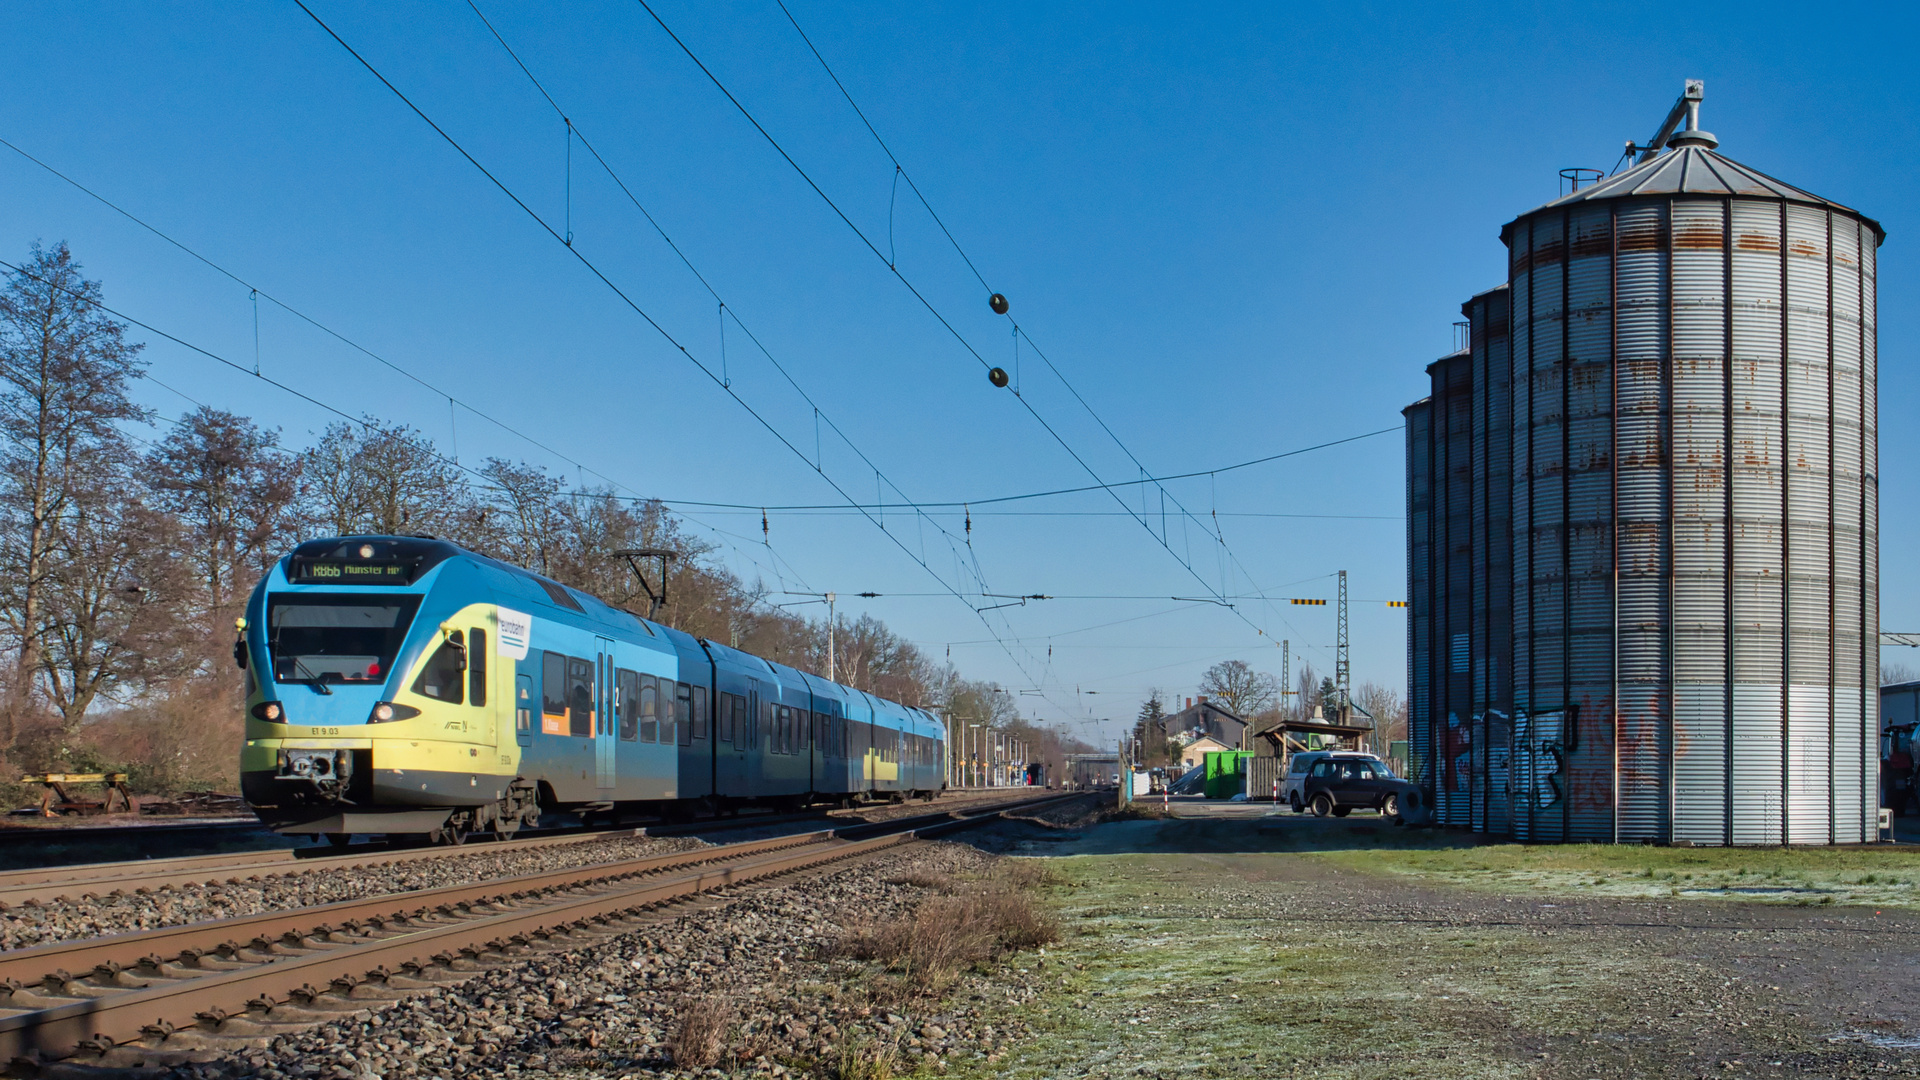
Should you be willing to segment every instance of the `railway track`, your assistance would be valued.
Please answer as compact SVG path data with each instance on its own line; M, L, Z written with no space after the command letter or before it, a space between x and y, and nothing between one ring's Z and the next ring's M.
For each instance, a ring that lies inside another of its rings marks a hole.
M151 1057L271 1035L456 979L493 963L621 929L624 922L660 905L715 890L865 857L1022 810L1084 796L1056 794L1034 799L441 888L377 896L305 908L50 945L0 954L0 1062L32 1064L94 1054L102 1066L125 1069Z
M531 848L594 842L623 837L663 837L806 822L832 823L833 814L797 813L708 820L692 824L561 831L529 838L457 846L404 848L366 845L358 849L280 849L0 871L0 912L21 905L67 902L122 892L151 891L200 884L226 883L316 870L349 871L483 853L504 853ZM1003 802L1004 796L957 797L947 808L957 810Z

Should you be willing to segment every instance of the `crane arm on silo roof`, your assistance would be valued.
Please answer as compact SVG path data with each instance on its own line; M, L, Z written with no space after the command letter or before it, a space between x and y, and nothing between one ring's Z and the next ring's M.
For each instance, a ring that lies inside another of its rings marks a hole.
M1704 99L1704 80L1690 79L1685 81L1683 92L1673 105L1655 136L1646 145L1634 147L1639 153L1636 163L1645 161L1659 153L1666 145L1683 120L1687 121L1689 130L1697 128L1699 103Z

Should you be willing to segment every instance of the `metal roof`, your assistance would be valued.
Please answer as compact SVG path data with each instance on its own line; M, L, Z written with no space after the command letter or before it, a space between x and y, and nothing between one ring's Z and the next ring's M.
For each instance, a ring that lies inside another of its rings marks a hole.
M1641 163L1593 185L1530 210L1502 228L1501 237L1506 242L1514 223L1541 211L1589 201L1644 196L1700 195L1775 199L1837 211L1858 218L1873 228L1881 243L1885 240L1885 230L1877 221L1848 206L1806 192L1732 160L1701 145L1684 145Z

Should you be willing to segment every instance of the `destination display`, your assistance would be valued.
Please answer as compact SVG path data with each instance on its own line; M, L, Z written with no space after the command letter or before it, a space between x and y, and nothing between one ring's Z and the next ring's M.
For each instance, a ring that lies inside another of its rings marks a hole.
M409 584L416 563L411 561L400 563L392 562L366 563L341 560L294 560L289 577L295 582L304 583L384 585Z

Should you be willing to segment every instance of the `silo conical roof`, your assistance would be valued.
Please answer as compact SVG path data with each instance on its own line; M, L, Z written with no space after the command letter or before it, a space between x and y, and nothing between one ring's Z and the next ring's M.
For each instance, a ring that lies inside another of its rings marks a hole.
M1501 239L1506 242L1515 223L1545 210L1585 202L1618 198L1687 195L1773 199L1835 211L1855 217L1873 228L1880 243L1885 241L1885 229L1875 220L1850 207L1794 187L1701 145L1683 145L1577 191L1530 210L1502 228Z

